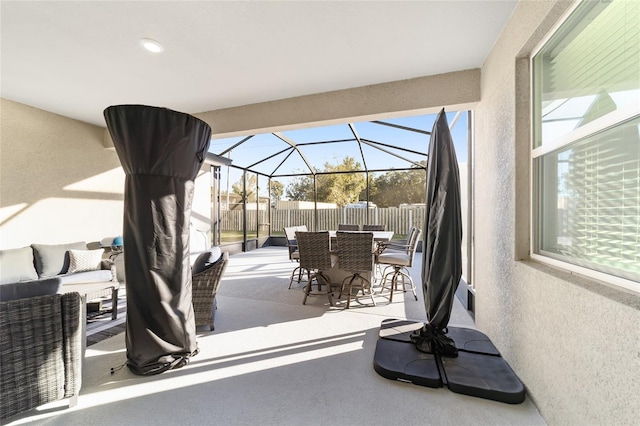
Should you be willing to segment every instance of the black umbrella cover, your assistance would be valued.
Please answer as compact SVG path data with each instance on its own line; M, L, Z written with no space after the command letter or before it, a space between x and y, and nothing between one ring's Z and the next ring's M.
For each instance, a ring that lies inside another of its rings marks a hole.
M462 274L462 258L461 254L462 230L459 172L454 146L444 109L442 109L435 121L431 135L428 156L426 200L426 218L423 247L422 281L425 305L428 322L421 334L428 339L431 352L434 348L439 352L454 351L455 347L447 349L450 343L444 335L449 321L457 287Z
M168 109L141 105L119 105L107 108L104 112L105 120L126 176L124 208L123 233L127 307L127 327L126 331L127 365L136 374L155 374L184 365L197 351L194 316L191 297L191 273L189 255L189 227L195 178L203 162L210 143L211 127L195 117Z

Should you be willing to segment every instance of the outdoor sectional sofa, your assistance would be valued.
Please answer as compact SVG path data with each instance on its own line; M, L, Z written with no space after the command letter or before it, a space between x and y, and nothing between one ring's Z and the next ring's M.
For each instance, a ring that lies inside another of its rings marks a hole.
M85 241L55 245L39 244L13 249L0 250L0 301L11 300L30 297L35 295L78 292L88 301L95 297L110 296L112 300L112 319L117 318L117 293L119 286L114 263L109 259L102 259L103 249L88 250Z
M68 398L70 406L75 405L81 385L82 365L86 343L86 301L98 295L112 295L112 319L116 317L118 283L113 262L108 259L102 259L103 250L87 250L87 244L83 242L55 245L34 244L25 247L0 251L0 419L5 419L47 403Z
M13 300L3 299L0 304L0 421L48 403L68 398L70 407L76 405L81 385L86 333L84 306L80 293L73 292L64 294L46 294Z

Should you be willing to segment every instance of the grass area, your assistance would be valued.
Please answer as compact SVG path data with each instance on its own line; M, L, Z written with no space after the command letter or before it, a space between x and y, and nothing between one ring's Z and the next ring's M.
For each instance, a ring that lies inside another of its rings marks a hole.
M242 241L244 237L242 231L222 231L221 234L221 242L224 243Z

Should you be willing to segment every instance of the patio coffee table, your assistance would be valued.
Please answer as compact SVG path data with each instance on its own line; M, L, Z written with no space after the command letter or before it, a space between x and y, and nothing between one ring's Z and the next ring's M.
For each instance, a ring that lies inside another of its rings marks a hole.
M118 309L118 297L119 283L111 283L99 282L89 283L85 282L83 283L74 283L64 284L62 287L62 293L76 292L80 293L84 298L87 309L87 318L91 318L108 313L111 313L112 320L117 319ZM111 309L102 309L102 300L111 298Z

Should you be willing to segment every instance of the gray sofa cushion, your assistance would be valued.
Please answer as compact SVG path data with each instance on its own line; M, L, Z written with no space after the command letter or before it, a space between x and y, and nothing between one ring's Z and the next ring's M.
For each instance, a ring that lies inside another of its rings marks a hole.
M56 277L62 284L67 284L97 282L110 282L112 279L112 275L111 270L102 270L89 271L72 273L60 275Z
M0 285L0 301L4 302L38 296L51 295L61 292L62 282L58 277L24 282L18 282Z
M58 245L32 244L34 255L36 270L40 278L44 278L53 277L57 275L67 273L69 266L69 255L68 251L71 249L86 250L86 242L76 242L74 243L62 244Z
M192 270L192 274L197 274L203 271L218 261L222 256L221 248L216 246L200 254L195 261Z
M78 291L83 295L89 291L94 291L100 288L105 288L112 285L112 274L110 270L98 270L59 275L55 277L36 279L32 281L26 281L0 285L0 301L4 302L7 301L44 295L49 295L71 291ZM64 288L63 285L69 286Z
M33 249L28 246L22 248L3 250L0 251L0 284L4 284L37 279L38 277L34 264Z

